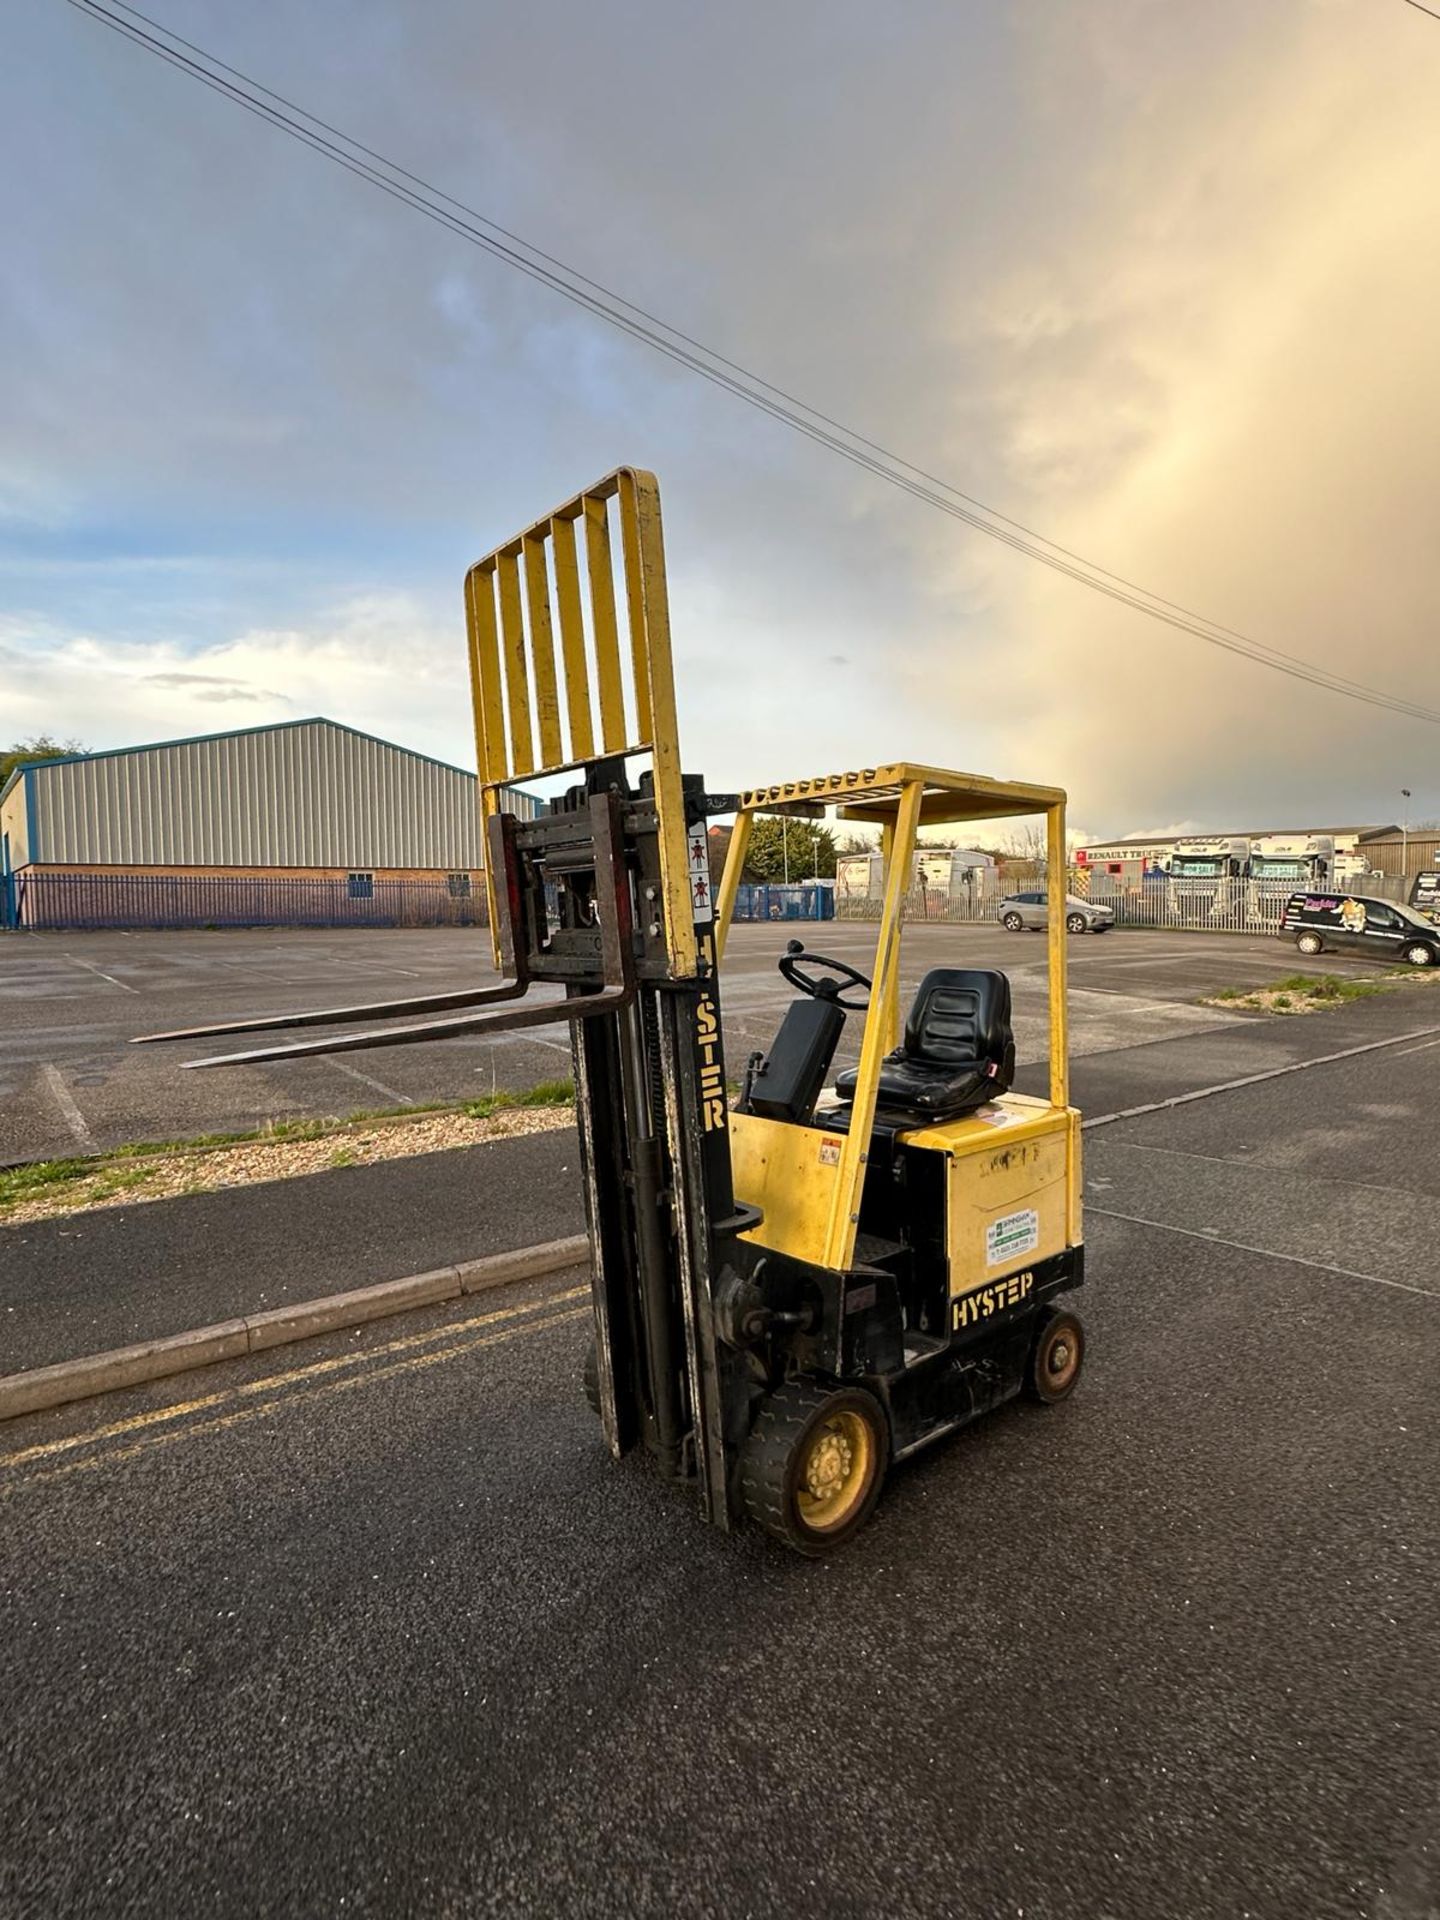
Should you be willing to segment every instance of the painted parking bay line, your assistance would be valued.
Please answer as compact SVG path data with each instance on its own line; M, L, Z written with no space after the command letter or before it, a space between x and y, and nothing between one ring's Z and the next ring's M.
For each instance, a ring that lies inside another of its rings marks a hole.
M408 1106L415 1104L411 1098L352 1065L334 1058L326 1058L325 1064L344 1074L349 1078L372 1089L396 1104Z
M140 989L121 981L92 962L64 952L62 957L76 966L86 970L120 989L133 994L139 994Z
M1440 1291L1429 1289L1262 1246L1234 1241L1214 1232L1180 1226L1164 1221L1134 1216L1087 1202L1085 1212L1197 1240L1206 1245L1222 1247L1292 1264L1342 1277L1350 1278L1440 1301Z
M131 1457L156 1446L237 1423L240 1419L273 1412L293 1401L410 1371L579 1318L589 1311L590 1286L578 1286L520 1306L494 1310L353 1353L331 1357L181 1403L142 1413L77 1434L25 1447L0 1458L0 1471L62 1463L46 1472L26 1476L18 1485ZM83 1459L66 1461L65 1456L90 1448L102 1449ZM373 1366L376 1360L389 1360L389 1365ZM131 1445L113 1446L115 1441L132 1441Z
M61 1071L54 1063L46 1062L41 1066L41 1075L77 1144L88 1154L97 1152L97 1144Z
M1371 1053L1440 1034L1440 1028L1432 1026L1384 1039L1365 1043L1172 1096L1156 1101L1084 1119L1083 1129L1088 1130L1123 1120L1165 1112L1194 1102Z

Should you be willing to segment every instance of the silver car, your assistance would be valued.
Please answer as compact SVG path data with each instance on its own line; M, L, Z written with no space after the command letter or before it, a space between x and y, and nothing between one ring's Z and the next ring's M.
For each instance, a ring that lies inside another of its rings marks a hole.
M1047 896L1043 891L1018 893L1004 898L997 904L999 921L1008 931L1017 932L1023 929L1044 929L1048 923ZM1066 928L1073 934L1107 931L1114 925L1114 909L1074 896L1066 895Z

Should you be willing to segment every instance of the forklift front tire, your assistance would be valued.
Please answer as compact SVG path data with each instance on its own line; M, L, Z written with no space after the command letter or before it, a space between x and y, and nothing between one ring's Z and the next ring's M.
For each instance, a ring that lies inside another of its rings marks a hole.
M1083 1324L1075 1313L1065 1310L1054 1310L1042 1322L1033 1348L1025 1384L1031 1397L1045 1404L1055 1404L1067 1397L1077 1383L1083 1366L1086 1340Z
M745 1512L758 1525L801 1554L816 1557L838 1549L864 1524L878 1499L888 1461L888 1424L879 1402L864 1389L833 1389L811 1379L790 1380L763 1401L742 1452L738 1472L739 1489Z
M601 1416L601 1405L598 1380L598 1356L596 1343L593 1339L587 1344L583 1366L583 1387L586 1400L597 1419Z

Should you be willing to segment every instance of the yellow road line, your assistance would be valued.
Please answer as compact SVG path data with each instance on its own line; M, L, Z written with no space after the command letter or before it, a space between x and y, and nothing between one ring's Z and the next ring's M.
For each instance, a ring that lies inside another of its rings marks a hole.
M251 1398L392 1355L452 1338L458 1333L540 1313L563 1303L589 1296L590 1288L583 1286L559 1292L521 1306L500 1309L346 1354L315 1362L187 1401L144 1413L82 1433L46 1443L37 1444L0 1457L0 1469L11 1468L183 1418L208 1409Z
M0 1484L0 1500L25 1488L40 1485L111 1464L123 1462L185 1439L227 1430L253 1419L263 1418L295 1404L298 1399L314 1399L351 1390L402 1373L413 1372L479 1349L497 1346L524 1335L552 1328L584 1317L588 1308L575 1308L538 1320L530 1320L438 1350L414 1355L381 1368L369 1370L345 1378L318 1382L307 1393L286 1395L233 1410L210 1419L150 1434L127 1447L114 1448Z
M300 1399L310 1400L343 1392L404 1373L418 1371L470 1352L501 1345L530 1333L546 1330L583 1318L589 1308L579 1307L538 1320L530 1320L432 1352L416 1354L381 1368L368 1370L346 1378L317 1382L308 1393L288 1395L235 1409L212 1418L150 1434L127 1447L109 1448L94 1455L0 1483L0 1500L29 1487L37 1486L111 1464L123 1462L185 1439L227 1430L253 1419L263 1418L293 1405Z

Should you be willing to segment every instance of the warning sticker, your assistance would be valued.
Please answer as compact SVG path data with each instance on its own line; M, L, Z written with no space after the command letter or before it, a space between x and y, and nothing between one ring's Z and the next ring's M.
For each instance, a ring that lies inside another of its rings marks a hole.
M992 1127L1001 1127L1019 1123L1030 1116L1024 1113L991 1105L987 1105L974 1110L972 1117Z
M713 921L713 907L707 836L703 826L689 830L688 839L688 854L689 876L693 915L696 921Z
M841 1157L842 1143L840 1139L829 1136L823 1136L819 1148L819 1164L823 1166L838 1165Z
M988 1226L986 1234L987 1265L994 1266L1025 1257L1037 1248L1039 1241L1039 1215L1034 1209L1027 1209L998 1218Z

